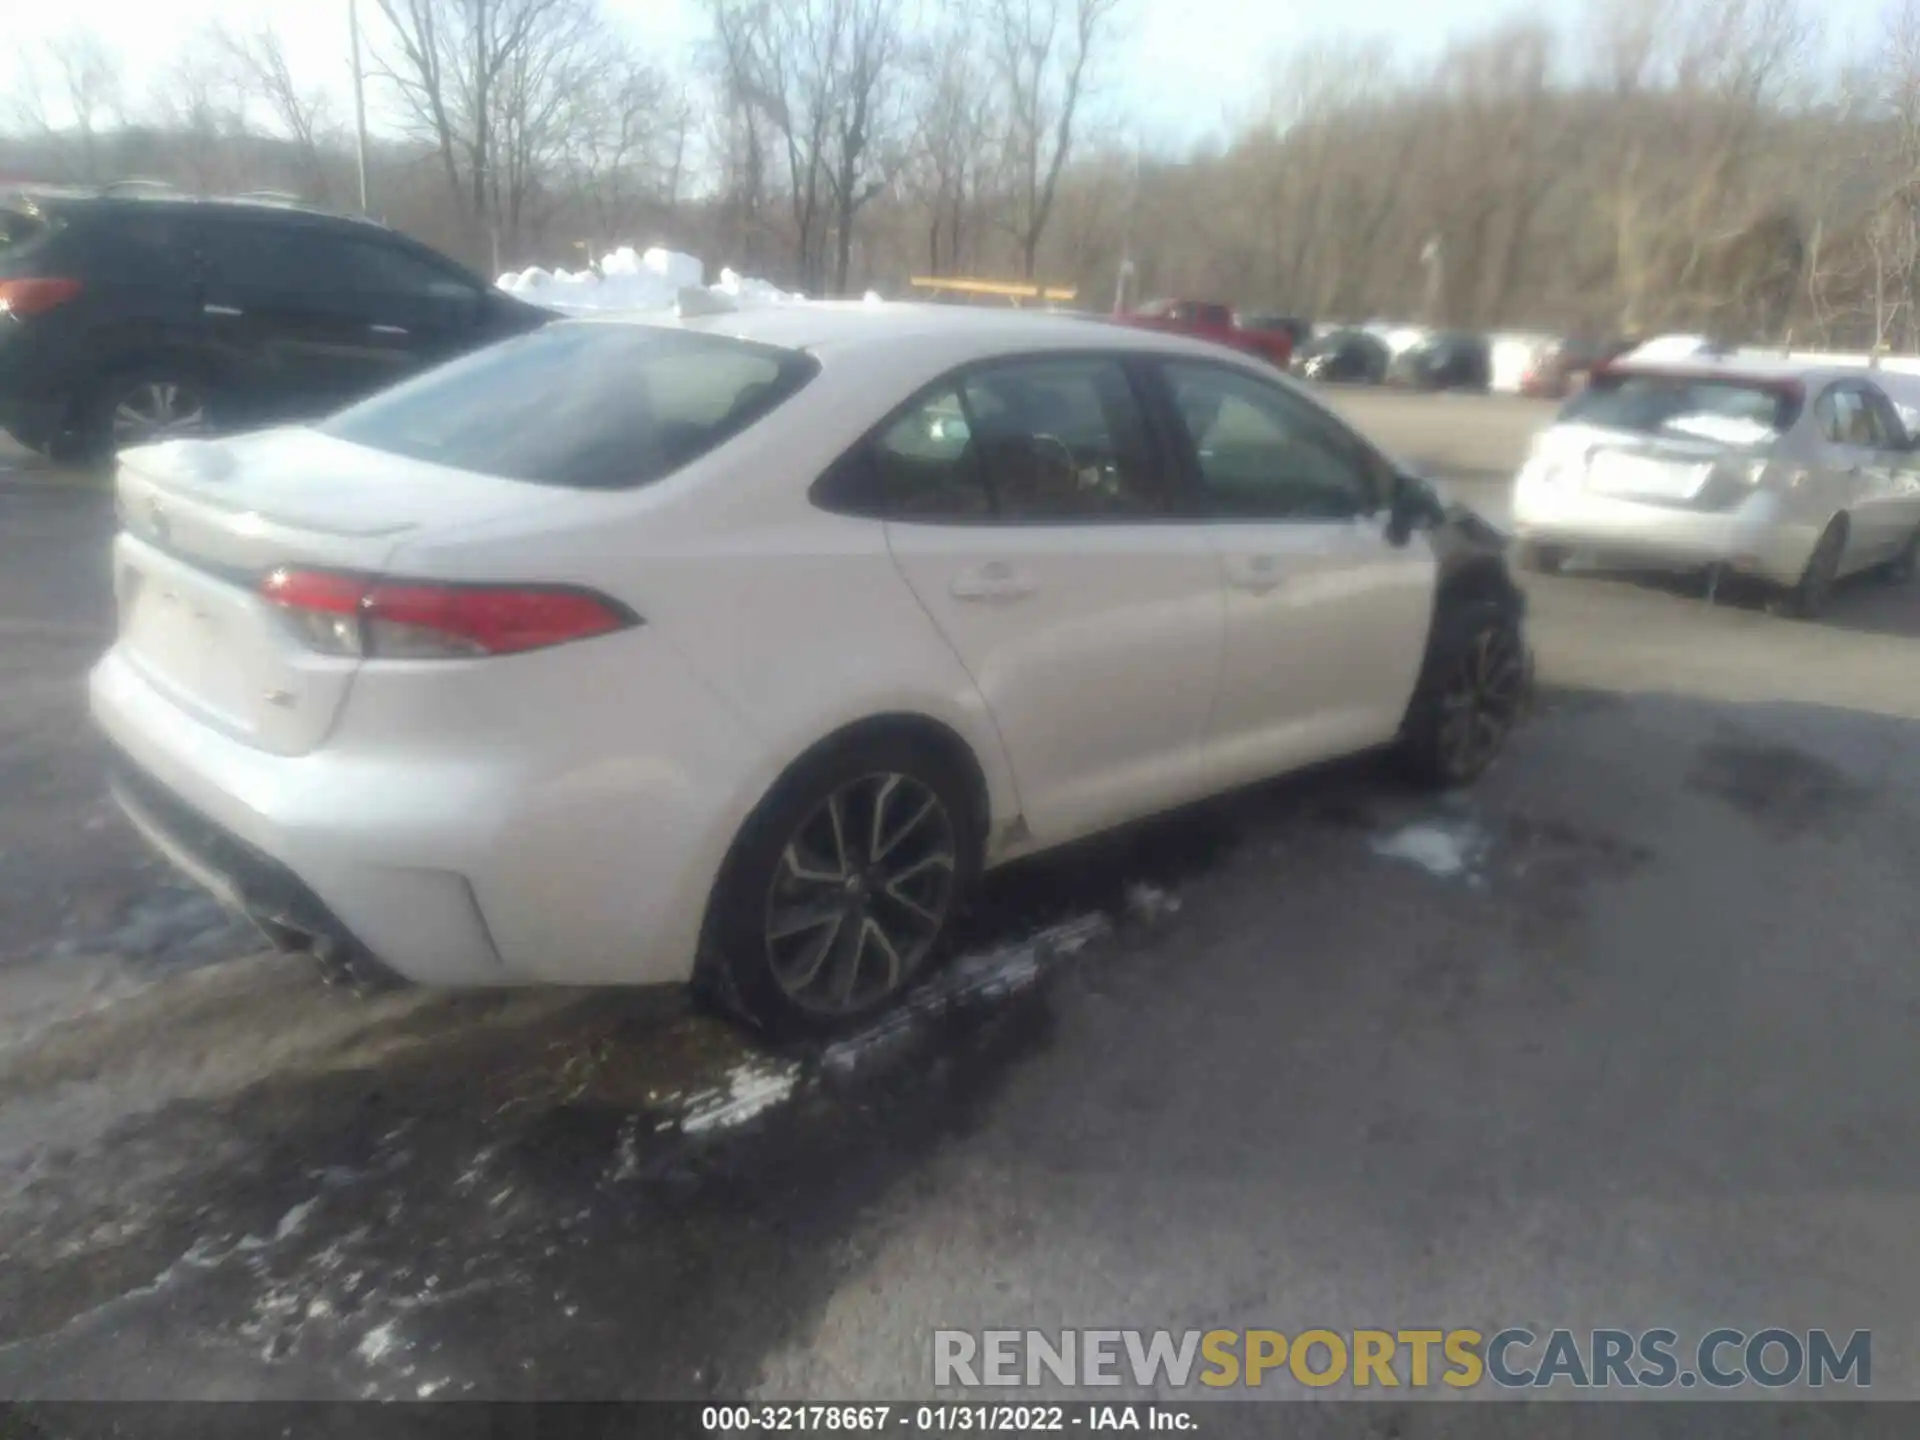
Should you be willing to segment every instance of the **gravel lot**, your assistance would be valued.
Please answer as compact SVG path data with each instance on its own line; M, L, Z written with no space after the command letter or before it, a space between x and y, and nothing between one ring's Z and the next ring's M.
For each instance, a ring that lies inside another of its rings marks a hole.
M1578 574L1530 584L1543 691L1539 712L1482 788L1444 803L1406 794L1365 763L1272 786L999 878L974 916L968 952L907 1021L824 1051L758 1052L669 994L341 997L293 961L248 955L245 936L147 862L104 805L77 686L109 623L101 547L112 517L100 490L17 469L0 489L0 1253L0 1397L925 1396L935 1327L1596 1327L1873 1329L1875 1396L1918 1396L1920 1089L1913 1082L1920 831L1920 590L1857 584L1815 625L1646 576ZM1413 398L1352 391L1333 399L1374 435L1492 512L1542 407L1504 398Z

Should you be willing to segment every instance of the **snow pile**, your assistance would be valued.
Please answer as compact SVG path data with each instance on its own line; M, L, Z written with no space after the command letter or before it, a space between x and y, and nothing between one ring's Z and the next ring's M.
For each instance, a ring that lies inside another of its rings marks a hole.
M705 267L697 257L655 246L640 253L627 245L606 254L595 268L576 272L552 271L537 266L499 276L498 288L537 304L572 311L644 311L673 309L682 290L704 286ZM724 268L717 283L705 288L739 307L791 303L805 297L783 291L766 280L744 276Z

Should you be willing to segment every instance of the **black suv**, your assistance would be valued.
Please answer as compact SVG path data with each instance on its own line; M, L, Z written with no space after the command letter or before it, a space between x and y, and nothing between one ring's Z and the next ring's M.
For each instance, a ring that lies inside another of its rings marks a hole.
M30 190L0 200L0 426L31 448L91 459L168 435L231 429L325 413L425 366L546 322L554 314L510 297L426 246L371 221L339 216L276 200L218 199L108 187L102 190Z

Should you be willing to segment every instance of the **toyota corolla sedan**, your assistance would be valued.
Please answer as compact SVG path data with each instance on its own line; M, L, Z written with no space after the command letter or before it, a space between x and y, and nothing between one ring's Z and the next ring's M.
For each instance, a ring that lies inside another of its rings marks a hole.
M1496 533L1426 489L1261 360L1174 336L1023 315L929 307L817 305L670 320L562 322L441 367L316 425L130 451L118 471L117 642L91 675L91 709L115 752L120 803L153 844L284 946L315 951L335 969L454 986L688 981L767 1028L831 1028L888 1006L933 962L961 898L982 870L1200 797L1342 754L1392 745L1415 773L1445 786L1471 781L1503 745L1528 683L1521 605Z
M1776 586L1786 607L1806 617L1822 610L1838 578L1877 566L1902 579L1912 574L1920 544L1920 456L1888 388L1913 412L1904 388L1917 384L1912 377L1732 357L1668 363L1621 360L1602 368L1537 441L1515 484L1512 519L1530 565L1556 571L1575 548L1687 568L1718 569L1749 575Z

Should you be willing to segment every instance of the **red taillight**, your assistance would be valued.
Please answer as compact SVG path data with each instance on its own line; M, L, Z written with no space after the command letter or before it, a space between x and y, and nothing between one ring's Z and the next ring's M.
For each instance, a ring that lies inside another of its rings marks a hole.
M17 278L0 280L0 311L23 317L36 316L52 310L74 298L81 292L82 286L78 280L63 278Z
M314 648L326 653L384 658L460 658L518 653L609 633L638 623L629 611L604 597L570 587L448 584L283 568L271 572L260 585L260 593L284 612L298 634Z

